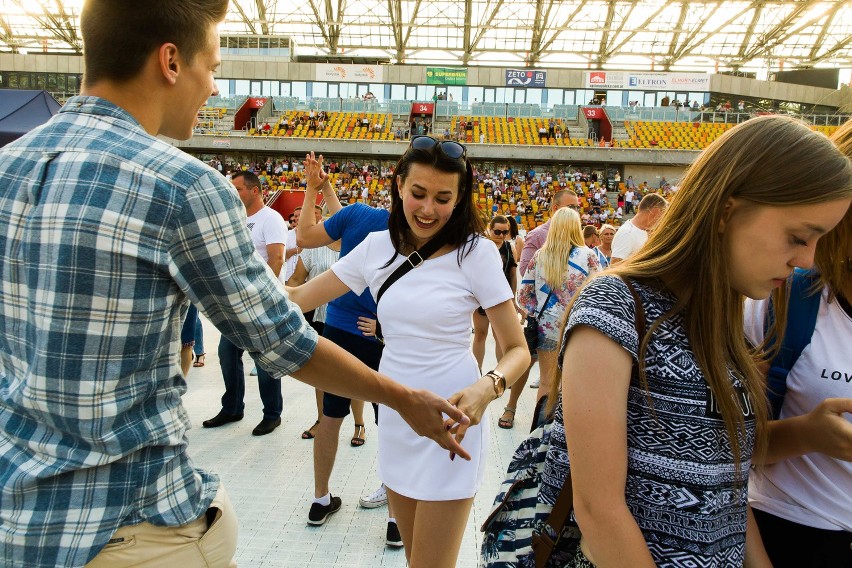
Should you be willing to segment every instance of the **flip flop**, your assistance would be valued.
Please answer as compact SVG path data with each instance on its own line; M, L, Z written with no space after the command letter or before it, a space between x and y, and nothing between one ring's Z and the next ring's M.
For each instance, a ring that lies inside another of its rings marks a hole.
M205 353L201 353L203 354L198 355L195 357L195 361L193 363L193 367L203 367L205 364Z
M359 447L365 445L365 426L362 424L355 424L356 430L355 434L351 440L351 446L355 447Z
M317 420L308 430L303 431L301 438L305 440L314 439L315 435L313 431L319 423L321 421Z

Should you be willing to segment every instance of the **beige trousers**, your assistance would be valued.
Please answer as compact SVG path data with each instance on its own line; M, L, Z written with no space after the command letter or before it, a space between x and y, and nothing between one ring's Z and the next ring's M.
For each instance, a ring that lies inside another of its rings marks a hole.
M185 525L176 527L161 527L144 522L136 525L121 527L115 532L111 540L91 562L85 568L116 568L132 566L136 568L159 568L168 566L183 568L236 568L234 557L237 540L237 518L224 487L220 484L215 497L211 504L207 514ZM212 519L208 527L208 516Z

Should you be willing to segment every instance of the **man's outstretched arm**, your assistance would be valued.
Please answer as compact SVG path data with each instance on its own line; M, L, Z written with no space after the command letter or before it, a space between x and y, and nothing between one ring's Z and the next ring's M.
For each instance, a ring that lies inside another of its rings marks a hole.
M395 409L417 434L430 438L447 450L469 460L470 456L444 425L444 414L454 421L469 425L469 419L448 401L429 391L410 389L372 370L352 355L325 338L320 337L315 351L307 363L300 370L290 373L294 377L321 390L334 393L344 397L373 401Z

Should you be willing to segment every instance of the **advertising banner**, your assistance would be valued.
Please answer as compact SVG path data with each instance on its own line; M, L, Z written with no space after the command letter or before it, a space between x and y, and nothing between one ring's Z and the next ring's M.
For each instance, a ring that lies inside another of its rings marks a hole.
M585 73L585 87L595 89L625 89L625 80L623 72L602 71L591 71Z
M632 90L661 91L710 91L710 75L701 73L634 72L612 71L589 71L584 73L585 87L593 89Z
M315 64L315 80L325 82L342 82L365 83L383 83L383 67L379 65L361 65L339 64Z
M466 85L467 77L467 68L461 68L428 67L426 71L426 84L431 85Z
M534 70L525 70L507 69L505 72L505 78L506 86L513 87L527 87L544 88L546 83L546 71Z

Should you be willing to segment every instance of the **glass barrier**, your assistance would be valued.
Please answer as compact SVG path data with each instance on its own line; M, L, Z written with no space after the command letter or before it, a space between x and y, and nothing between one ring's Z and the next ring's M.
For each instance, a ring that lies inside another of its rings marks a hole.
M243 103L247 100L248 96L212 96L208 98L207 105L208 107L237 109L241 107Z
M419 101L393 100L382 102L374 100L331 98L314 98L304 101L294 97L273 97L275 112L312 109L330 112L378 113L407 117L411 113L412 105L419 103L434 104L434 118L447 121L458 116L466 117L473 116L511 118L551 118L572 121L578 120L580 108L588 105L555 105L548 107L536 104L483 102L472 103L466 106L456 101L434 100ZM659 107L613 106L603 106L611 121L620 127L626 121L705 122L736 124L755 116L756 112L718 112L711 109L697 110L687 107ZM839 126L851 119L849 114L826 114L822 115L791 115L817 126ZM247 97L243 96L209 97L207 106L237 109L244 103Z

